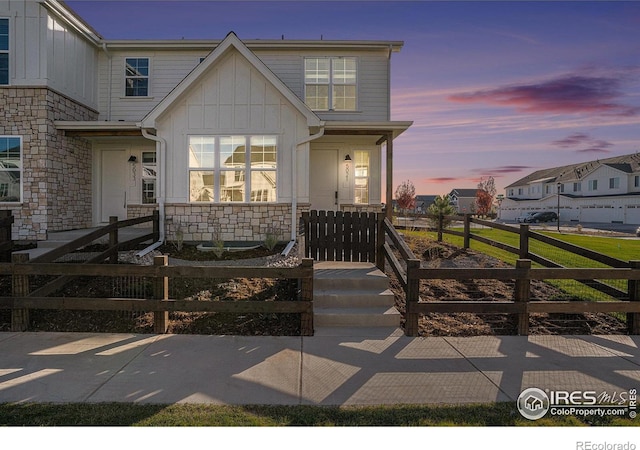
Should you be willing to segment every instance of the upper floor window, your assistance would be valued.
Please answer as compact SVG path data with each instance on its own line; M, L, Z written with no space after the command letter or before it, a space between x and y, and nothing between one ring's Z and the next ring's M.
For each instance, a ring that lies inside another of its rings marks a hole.
M634 178L634 187L640 187L640 176L636 175Z
M9 19L5 18L0 18L0 85L9 85Z
M22 141L20 137L10 136L0 136L0 202L21 202L21 178L22 168L21 149Z
M149 94L149 58L125 58L125 96L129 97L148 96Z
M581 191L581 182L574 182L573 185L573 190L574 192L578 192Z
M354 111L357 107L357 63L354 57L327 57L323 58L305 58L305 102L312 110L327 111Z
M588 190L590 191L594 191L598 189L598 184L597 180L589 180L588 183Z
M618 189L620 185L620 179L619 177L615 177L613 178L609 178L609 188L612 189Z
M354 171L355 189L354 203L359 204L369 204L369 193L370 161L370 155L368 151L355 151Z
M273 136L189 136L189 189L191 202L276 202L277 158L277 138Z

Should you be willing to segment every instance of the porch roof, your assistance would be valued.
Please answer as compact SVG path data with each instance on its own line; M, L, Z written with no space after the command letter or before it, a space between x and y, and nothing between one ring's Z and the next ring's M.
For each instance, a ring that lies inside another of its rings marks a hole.
M325 121L325 135L376 135L385 136L392 134L394 140L410 127L414 123L411 121L397 121L375 122L343 121Z
M113 121L53 121L56 129L64 131L67 136L94 137L119 136L142 136L139 125L135 122Z

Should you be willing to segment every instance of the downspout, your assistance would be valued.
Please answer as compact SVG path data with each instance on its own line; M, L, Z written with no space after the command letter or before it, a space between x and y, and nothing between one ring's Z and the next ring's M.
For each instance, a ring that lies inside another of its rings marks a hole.
M108 90L107 97L108 101L107 108L107 115L106 120L109 121L111 120L112 102L112 60L112 55L108 52L106 43L104 41L102 44L102 49L106 55L108 59L108 81L107 79L108 86Z
M141 127L142 136L148 139L156 142L157 146L159 146L158 175L158 191L159 195L157 198L159 214L159 240L136 254L137 257L142 257L164 244L166 238L165 235L165 179L166 140L160 137L148 133L146 129Z
M292 155L292 185L293 189L292 196L292 206L291 229L291 236L290 241L282 252L281 255L287 256L295 244L297 236L297 167L297 154L299 147L323 136L325 131L324 122L321 122L320 131L301 140L296 143Z

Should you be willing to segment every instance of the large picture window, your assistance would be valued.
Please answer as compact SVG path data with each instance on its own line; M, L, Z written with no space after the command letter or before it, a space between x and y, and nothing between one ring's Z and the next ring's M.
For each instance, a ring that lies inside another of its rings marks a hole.
M9 19L5 18L0 18L0 85L9 85Z
M125 58L125 96L129 97L148 96L149 94L149 58Z
M277 198L277 138L273 136L189 136L189 189L191 202L275 202Z
M328 110L337 111L354 111L357 107L357 62L355 57L329 57L324 58L305 58L305 103L313 110L324 111Z
M21 152L22 142L20 137L8 136L0 136L0 202L21 202L21 179L22 165Z

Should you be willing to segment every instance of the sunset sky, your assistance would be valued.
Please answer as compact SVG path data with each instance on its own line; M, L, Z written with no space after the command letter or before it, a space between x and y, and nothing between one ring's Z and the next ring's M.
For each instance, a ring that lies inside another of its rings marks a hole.
M392 120L412 120L415 124L394 143L394 188L404 180L412 180L418 194L445 194L456 188L475 188L481 178L494 177L499 193L510 183L538 169L631 153L640 152L640 2L558 2L354 1L290 1L286 2L192 1L69 1L65 2L107 39L222 39L232 30L242 39L307 39L404 40L404 49L392 57Z

